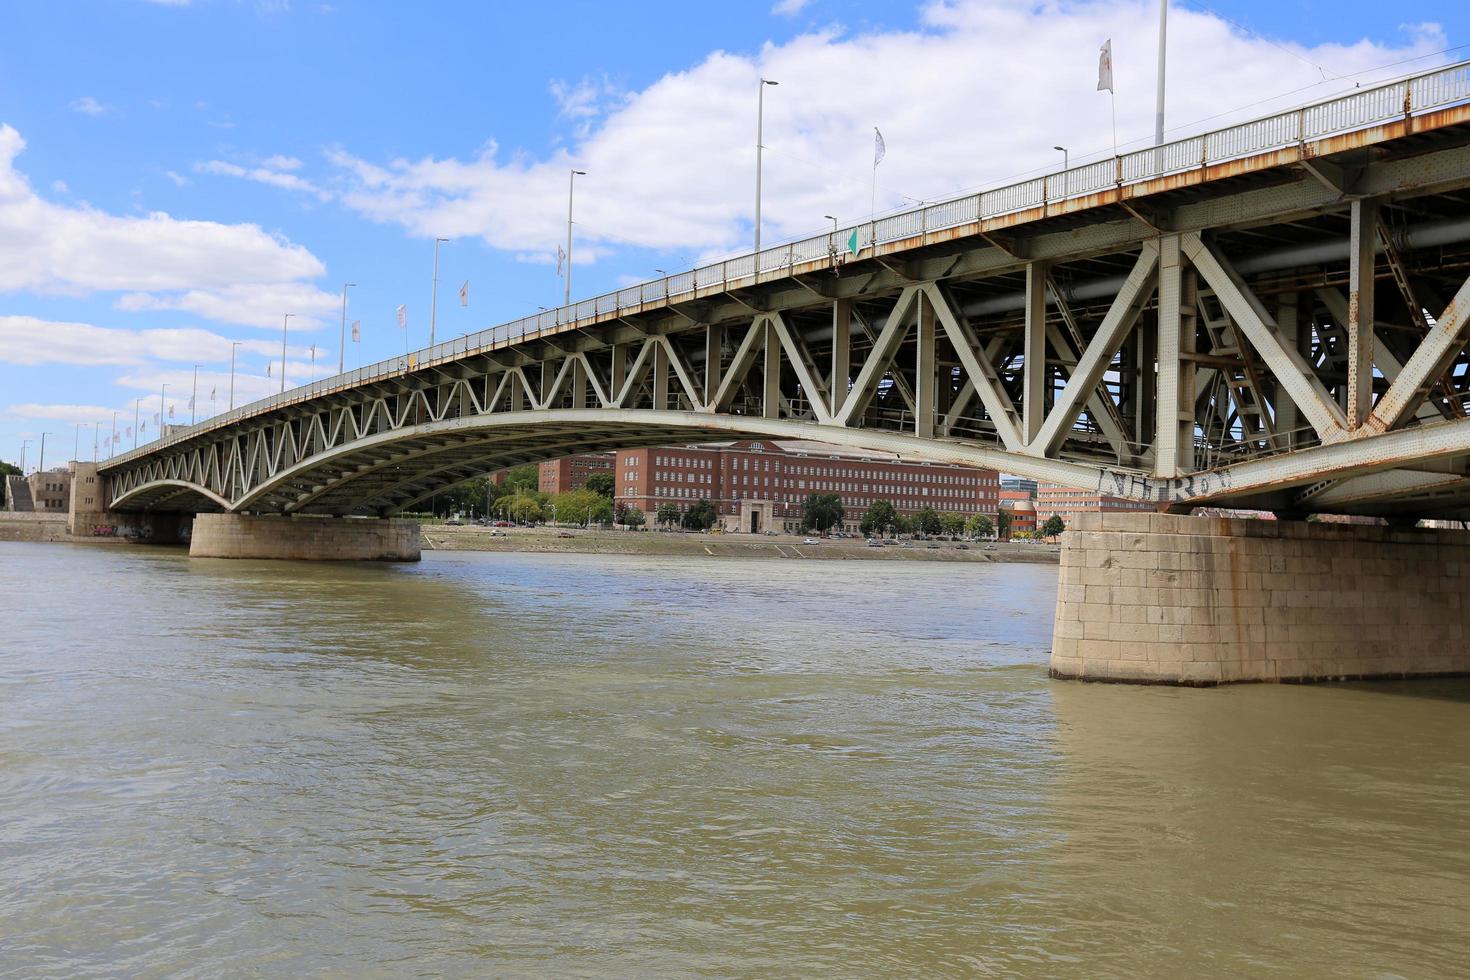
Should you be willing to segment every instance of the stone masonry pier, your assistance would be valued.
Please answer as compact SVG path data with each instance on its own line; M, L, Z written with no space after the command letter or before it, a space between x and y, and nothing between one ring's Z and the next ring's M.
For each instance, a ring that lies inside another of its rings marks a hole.
M1116 682L1203 685L1244 681L1311 681L1470 674L1470 532L1321 523L1190 517L1143 513L1085 515L1065 534L1051 658L1052 677Z
M421 536L417 521L401 519L302 517L238 514L200 514L194 519L190 548L191 557L259 559L374 561L418 561L421 557Z

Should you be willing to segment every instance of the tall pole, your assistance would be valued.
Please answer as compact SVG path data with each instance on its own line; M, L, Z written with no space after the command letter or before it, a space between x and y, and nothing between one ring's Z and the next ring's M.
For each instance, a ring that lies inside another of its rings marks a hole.
M167 418L165 403L167 383L163 383L161 387L160 398L159 429L160 439L162 439L166 430Z
M197 377L199 364L194 364L193 379L190 404L191 412L191 426L195 424L196 420L197 392Z
M569 183L566 256L565 261L565 282L564 305L570 306L572 271L573 223L574 178L578 175L586 175L586 172L573 169L569 173Z
M42 432L41 436L37 469L37 473L44 470L44 455L46 439L48 432Z
M241 342L232 342L231 364L230 371L230 384L229 407L232 412L234 405L234 394L236 363L236 354Z
M433 346L435 342L436 312L437 302L438 264L439 244L449 240L436 237L434 247L433 276L432 280L433 288L431 299L431 312L429 346Z
M80 428L83 423L75 423L74 438L74 450L72 458L73 461L79 461L79 440Z
M94 423L94 442L92 463L97 463L100 426L100 421Z
M347 360L347 287L358 285L354 282L343 282L342 287L342 335L337 341L337 373L340 374L346 370Z
M136 449L138 441L140 417L140 407L142 399L144 398L140 397L135 400L135 424L133 428L133 448Z
M1159 29L1155 140L1155 145L1162 145L1164 138L1165 91L1166 69L1166 37L1168 0L1160 0L1160 18Z
M283 394L285 388L286 374L287 340L288 321L295 315L288 313L283 315L283 349L280 390Z
M756 256L754 266L755 275L759 275L759 255L761 248L761 225L763 130L763 110L764 88L769 85L776 86L778 82L761 78L758 90L758 110L756 156L756 184L754 230L754 251Z
M114 411L113 414L110 435L110 449L111 447L110 457L116 455L117 451L116 429L118 412Z
M25 467L26 451L30 441L29 439L22 440L22 447L20 464L23 476L25 473Z

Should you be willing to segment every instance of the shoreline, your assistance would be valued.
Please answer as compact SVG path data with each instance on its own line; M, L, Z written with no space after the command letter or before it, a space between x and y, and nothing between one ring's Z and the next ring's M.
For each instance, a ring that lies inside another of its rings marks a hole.
M477 526L423 525L423 551L458 551L562 554L566 553L804 560L926 561L1059 564L1059 545L996 543L991 551L986 544L966 542L968 549L962 549L954 542L910 542L878 548L868 547L863 539L822 539L819 545L804 545L802 536L660 532L624 532L604 530L537 528L490 529Z

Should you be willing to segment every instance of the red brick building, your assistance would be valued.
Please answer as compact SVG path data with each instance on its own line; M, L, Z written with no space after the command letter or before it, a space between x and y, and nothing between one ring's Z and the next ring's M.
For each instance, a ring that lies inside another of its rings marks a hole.
M1128 511L1152 511L1156 509L1155 504L1102 495L1097 493L1053 484L1040 484L1037 491L1036 510L1038 521L1043 524L1046 519L1054 515L1062 517L1065 524L1070 527L1078 515L1085 513Z
M611 472L614 461L614 453L595 453L570 456L540 463L538 473L538 488L542 493L555 494L585 487L588 477L597 472Z
M770 529L796 531L800 526L802 504L811 492L839 493L846 511L838 530L856 531L865 509L876 500L889 500L900 515L910 515L927 505L939 512L996 514L999 473L987 469L904 460L890 454L858 452L810 442L745 441L619 451L616 455L615 499L648 513L650 524L660 504L671 503L682 511L700 499L710 499L727 529L754 532Z

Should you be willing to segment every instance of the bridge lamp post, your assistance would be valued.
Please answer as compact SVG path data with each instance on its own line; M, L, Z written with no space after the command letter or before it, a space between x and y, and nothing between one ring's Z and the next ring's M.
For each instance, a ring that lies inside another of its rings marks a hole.
M1070 170L1069 157L1069 151L1067 147L1060 145L1055 145L1053 149L1062 153L1064 158L1063 168L1064 178L1064 186L1063 191L1065 195L1069 190L1070 179L1066 172Z
M438 265L439 245L448 242L448 239L435 237L432 284L430 329L429 346L433 346L435 342L437 302Z
M289 319L295 315L287 312L283 317L283 349L280 391L283 393L285 388L286 374L287 341L288 325Z
M232 350L231 354L229 407L232 412L234 405L234 392L237 350L242 342L232 342Z
M25 473L26 451L31 440L25 438L22 442L20 461L20 465L23 476Z
M100 421L94 422L94 446L92 462L95 464L97 462L100 427Z
M755 255L754 272L758 279L759 273L759 255L761 248L761 224L763 129L764 87L779 85L777 81L769 80L762 77L758 89L758 110L756 156L756 185L754 227L754 249Z
M137 448L140 426L140 408L143 397L135 398L135 424L133 428L133 449Z
M838 223L835 216L829 215L822 216L833 223L833 230L829 240L829 252L835 251L835 247L836 236L838 232Z
M588 174L587 172L573 169L569 173L569 183L566 256L564 305L570 306L572 271L574 182L575 176Z
M167 416L165 406L167 383L163 383L161 387L160 398L159 427L159 436L161 441L166 430L166 424Z
M37 468L37 472L44 471L44 456L46 437L51 433L42 431L41 436Z
M356 287L355 283L344 283L343 288L341 310L341 327L339 339L339 375L345 372L345 319L347 304L347 291L349 287ZM437 244L436 246L436 276L437 274Z
M74 436L74 450L72 460L75 461L79 459L79 440L80 428L83 423L75 423Z

